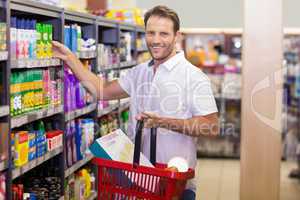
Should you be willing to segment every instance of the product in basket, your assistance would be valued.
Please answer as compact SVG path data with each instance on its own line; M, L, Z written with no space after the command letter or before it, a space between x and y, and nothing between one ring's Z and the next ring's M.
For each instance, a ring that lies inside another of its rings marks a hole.
M188 165L187 161L183 158L179 157L175 157L171 159L170 160L168 163L168 168L166 169L172 170L170 171L177 170L179 172L187 172L189 168Z

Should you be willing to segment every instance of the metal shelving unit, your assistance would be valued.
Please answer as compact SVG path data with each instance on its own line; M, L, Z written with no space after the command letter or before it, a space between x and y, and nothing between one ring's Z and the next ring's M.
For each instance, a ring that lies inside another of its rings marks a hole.
M23 18L35 18L44 23L49 23L53 25L54 29L53 39L64 43L64 25L72 23L76 23L83 27L82 31L96 40L96 44L103 43L109 44L120 48L120 35L121 31L130 32L134 35L145 32L143 27L135 26L131 24L122 23L96 16L67 10L58 7L47 5L29 0L12 0L0 1L0 9L5 11L5 19L0 20L6 22L8 27L10 27L10 17L15 16ZM98 103L94 103L70 113L65 113L63 105L56 107L45 108L20 115L21 116L12 116L10 113L10 101L9 78L12 70L25 70L33 68L40 68L57 67L63 72L63 62L57 59L23 60L13 60L7 51L0 51L0 63L5 66L4 90L5 101L0 106L0 116L2 120L9 125L10 130L14 129L41 119L50 118L54 118L59 121L60 126L63 130L67 122L80 116L88 114L96 121L102 116L112 112L121 113L121 111L129 107L129 101L124 104L116 103L104 109L98 109ZM56 157L60 158L57 164L61 170L61 184L63 185L65 178L79 169L91 161L93 157L89 156L75 164L71 168L67 169L64 163L65 155L64 148L62 147L53 151L49 152L43 156L34 160L19 168L13 169L12 162L12 154L9 150L9 158L5 161L0 162L0 172L7 171L7 200L12 200L12 182L20 176L47 161ZM124 62L113 65L106 68L102 68L99 72L96 70L97 56L97 50L88 52L80 52L77 58L84 59L91 59L94 73L113 71L119 75L120 70L132 67L136 65L137 61ZM8 28L7 33L7 49L10 49L10 34ZM97 192L95 191L89 199L97 199ZM100 32L107 31L105 38L100 38ZM133 60L138 50L133 45ZM11 150L10 136L8 141L0 141L1 142L6 142ZM64 192L62 187L61 196ZM66 142L64 137L63 143Z
M8 58L8 51L0 51L0 61L6 61Z
M120 69L123 69L132 67L138 64L137 63L136 61L127 61L125 62L121 62L120 65Z
M113 65L105 67L102 67L100 71L98 72L105 72L113 70L118 70L119 69L119 65L117 64L113 64Z
M87 156L83 159L74 164L73 166L67 169L66 169L64 174L65 178L66 178L75 172L83 166L88 163L93 159L93 155L89 155Z
M120 23L119 26L120 30L126 31L130 31L134 32L136 29L136 27L134 25L126 23Z
M97 191L92 191L90 197L89 197L85 200L93 200L97 199ZM60 200L64 200L64 196L63 196L58 199Z
M145 33L145 28L141 26L136 26L136 32L141 33Z
M59 107L46 108L31 112L25 114L20 116L12 117L11 120L11 128L15 128L33 122L37 120L43 119L54 115L59 114L63 112L63 106L57 106Z
M95 51L82 51L80 52L79 52L77 56L79 57L77 58L84 59L90 59L98 57L97 56L97 52Z
M0 8L4 8L5 6L5 2L1 0L0 3Z
M119 107L119 103L115 103L117 104L110 105L107 107L103 109L98 109L98 116L97 114L98 118L99 118L112 112L118 108Z
M32 15L32 14L55 18L60 18L63 10L64 9L53 6L44 4L38 2L34 2L29 0L10 0L10 9L12 10L24 12Z
M9 106L0 106L0 117L6 116L9 115Z
M94 103L92 104L91 104L81 109L78 109L74 111L68 112L70 113L65 113L65 120L66 122L72 120L81 116L89 113L96 110L97 106L97 105L98 104Z
M24 174L30 170L40 165L50 159L61 153L62 153L63 147L61 147L56 149L46 153L46 154L27 163L26 165L13 169L12 174L12 178L14 179Z
M70 21L72 21L85 24L95 24L95 21L97 17L94 15L84 13L76 12L77 11L64 10L64 12L65 20Z
M49 59L40 59L32 60L28 59L16 60L12 60L11 63L11 69L29 68L47 68L53 66L61 66L61 61L58 59L53 58Z
M119 112L121 112L129 108L130 106L130 101L122 103L120 103L119 110Z

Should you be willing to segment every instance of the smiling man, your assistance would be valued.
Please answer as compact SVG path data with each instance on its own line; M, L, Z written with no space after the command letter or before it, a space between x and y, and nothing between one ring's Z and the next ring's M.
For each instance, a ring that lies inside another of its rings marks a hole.
M84 68L79 60L64 46L57 42L53 43L54 51L54 55L60 58L66 62L74 73L90 91L97 95L98 99L107 100L130 97L130 121L129 125L128 136L134 141L135 134L136 119L143 119L146 128L143 137L143 153L150 158L150 139L149 128L154 127L158 127L157 144L157 153L156 157L158 162L167 163L171 159L178 156L184 158L192 169L196 167L196 146L193 138L202 135L207 135L214 136L219 133L218 128L217 107L212 92L209 79L202 71L187 61L182 51L177 52L175 46L179 36L180 22L178 15L172 10L164 6L156 6L147 12L144 19L146 32L146 40L152 59L133 68L124 76L117 80L110 82L106 82ZM187 200L191 200L195 199L196 184L195 179L188 182L188 183L182 199Z

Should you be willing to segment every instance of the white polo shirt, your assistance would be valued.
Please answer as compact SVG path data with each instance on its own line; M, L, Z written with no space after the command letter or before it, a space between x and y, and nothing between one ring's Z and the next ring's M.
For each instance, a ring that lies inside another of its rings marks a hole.
M202 116L217 112L217 108L208 77L198 68L194 66L185 59L184 52L181 51L158 67L155 74L152 66L154 62L150 61L140 64L129 70L127 74L119 79L120 86L127 92L130 97L130 108L128 132L128 136L134 141L135 135L135 129L136 123L135 116L145 111L157 113L160 116L181 119L187 119L196 116ZM196 145L192 137L176 132L165 129L159 128L157 132L157 162L166 163L172 158L176 156L182 157L188 161L189 167L195 168L197 163L196 150ZM142 147L143 153L150 159L150 130L144 129ZM187 188L196 190L195 180L189 182Z

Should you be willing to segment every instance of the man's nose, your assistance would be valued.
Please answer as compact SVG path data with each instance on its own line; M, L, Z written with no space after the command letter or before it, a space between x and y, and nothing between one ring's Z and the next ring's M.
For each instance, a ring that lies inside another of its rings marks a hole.
M160 44L161 40L161 36L160 38L159 34L155 34L153 38L153 43L156 44Z

